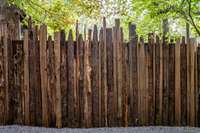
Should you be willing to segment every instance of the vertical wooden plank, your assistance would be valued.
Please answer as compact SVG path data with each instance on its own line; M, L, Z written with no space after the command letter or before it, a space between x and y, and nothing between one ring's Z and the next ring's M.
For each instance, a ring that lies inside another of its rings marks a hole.
M108 104L107 108L108 114L107 114L108 116L108 125L109 127L114 126L114 116L115 114L113 113L114 109L114 89L113 72L114 72L113 69L113 53L112 36L112 29L108 28L110 29L106 29L106 36L107 52L107 76L108 92L107 94L108 98L107 96Z
M137 62L138 72L138 120L139 125L145 125L148 118L147 112L148 106L147 102L148 92L147 88L148 78L148 69L146 59L146 57L148 45L146 45L145 46L144 41L141 37L139 44L138 45L138 52L137 56L138 64Z
M93 116L92 114L93 120L93 127L98 127L99 125L99 80L98 82L99 78L98 61L98 34L97 27L95 24L94 29L93 36L93 40L91 49L92 51L91 55L92 61L91 59L92 63L91 61L92 71L91 75L92 77L92 112Z
M60 44L59 43L54 45L62 45L60 47L60 57L61 55L60 60L60 81L61 97L62 97L61 100L62 100L61 104L62 120L62 126L65 127L67 126L67 121L68 123L67 116L67 47L65 39L65 31L61 31L60 36Z
M197 125L200 126L200 98L199 94L200 82L200 48L198 45L197 54L197 76L198 74L197 79L197 81L198 85L197 83L198 89L198 94L197 92L198 98L198 110L197 113L198 111L197 120L198 118L197 122L198 120Z
M79 84L78 89L79 87L79 98L80 102L79 100L80 106L80 122L79 127L86 127L85 112L84 114L85 107L84 92L84 44L83 39L81 34L80 33L78 41L79 53L78 52L79 56L79 62L80 67L79 68L80 74L79 78L80 77L78 80Z
M175 124L178 126L182 125L181 124L181 85L180 68L181 62L180 64L181 59L180 50L180 40L178 40L176 41L175 50Z
M32 30L30 26L29 31L29 64L31 64L33 65L29 65L29 77L30 83L29 81L30 92L29 90L30 97L29 101L30 105L30 125L34 126L35 124L35 116L36 118L35 113L36 107L35 100L37 96L35 94L36 84L35 80L36 82L36 74L34 73L36 73L35 69L36 71L35 62L36 64L35 55L35 47L33 35L34 33L33 28ZM31 25L30 23L29 26Z
M77 21L76 26L76 36L75 51L75 57L76 61L75 64L76 72L75 70L76 74L76 79L75 77L76 81L75 79L76 83L76 87L75 94L76 94L75 101L75 106L76 104L75 109L76 114L75 116L76 126L78 127L80 123L80 114L79 110L80 112L80 108L81 104L80 106L79 93L80 95L79 91L79 87L80 71L80 64L79 49L79 32L78 28L79 26Z
M56 99L55 103L56 109L55 111L56 115L56 126L57 128L61 128L62 126L62 112L61 107L62 107L61 103L62 105L61 88L61 75L60 77L61 73L61 34L60 32L56 32L55 35L55 43L54 47L55 59L55 76L56 82L55 80L56 87L55 85L56 89Z
M129 24L129 42L130 40L128 47L128 52L129 70L129 103L130 103L129 108L129 125L132 126L137 125L138 117L138 67L137 65L138 61L137 59L138 55L137 50L138 46L137 44L136 29L136 25L132 24Z
M29 84L29 34L28 30L25 30L24 37L24 49L23 47L24 51L24 82L23 97L22 96L23 101L23 105L24 111L23 109L24 119L24 123L27 125L29 125L30 121L29 116L30 112L29 111L29 89L30 91Z
M155 56L155 46L154 42L155 44L154 36L153 34L149 34L148 56L147 58L148 66L148 88L149 98L148 102L149 106L148 113L149 114L148 125L154 125L155 111L155 86L154 88L155 82L155 78L154 80L155 76L154 74L155 70L154 62Z
M47 50L46 52L47 46L46 44L47 40L47 26L43 25L40 28L40 37L39 35L40 43L40 65L41 81L42 98L42 125L47 127L49 125L48 118L48 112L49 114L48 110L47 87L47 60L46 56L47 56L46 54Z
M189 119L190 124L188 125L192 126L195 126L195 83L194 85L195 77L195 73L194 75L195 69L195 65L194 67L195 63L195 40L193 37L190 41L189 48L190 46L190 65L189 63L190 69L190 80L189 78L190 82L190 98L189 96L190 100L189 102L190 108L189 106L190 110L190 118L189 116L190 120Z
M67 61L68 67L67 65L68 71L68 85L67 89L68 95L68 101L67 99L68 103L68 127L75 127L75 119L74 121L75 115L75 100L74 100L76 93L75 95L76 90L74 89L76 89L76 85L74 84L76 84L75 80L76 74L75 76L76 72L75 74L76 69L75 66L75 62L74 57L75 59L74 52L75 50L73 41L72 32L71 30L70 30L68 38L68 42L67 55L68 59L67 57Z
M168 73L169 65L168 67L169 63L169 47L165 42L163 45L163 108L162 115L163 113L162 119L163 125L168 125L169 123L168 114L169 116L169 111L168 107L169 103L169 86L168 82L169 83Z
M122 126L124 127L128 127L128 87L129 83L128 85L129 81L127 80L129 80L128 76L129 76L128 58L128 44L124 43L123 45L123 49L122 53L123 51L122 56L123 54L122 63L123 71L122 75L123 73L122 77L123 76L122 81L123 85L122 83Z
M33 35L33 37L35 44L35 62L36 60L35 65L35 71L36 79L35 84L36 82L35 95L37 96L36 99L36 111L35 116L36 114L35 120L36 118L35 122L36 126L41 126L42 124L42 97L41 82L40 64L40 44L38 38L39 32L38 27L35 27L35 31Z
M101 55L101 82L102 80L101 84L101 88L102 92L101 95L102 99L101 99L102 101L101 102L102 106L101 111L102 113L101 126L105 126L106 128L108 126L107 119L107 51L106 44L107 46L106 41L106 20L107 19L103 18L103 31L101 40L100 40L102 44L101 47L102 54Z
M162 82L163 84L163 77L162 73L163 69L162 64L163 64L162 59L163 61L162 54L162 43L161 45L160 40L158 36L156 36L155 53L155 124L157 125L161 125L162 123L162 104L163 92L162 88L163 88Z
M169 80L168 86L169 84L169 104L168 106L169 110L168 114L169 113L168 115L169 119L169 125L172 126L176 123L174 123L175 115L175 74L174 76L175 70L175 45L171 43L169 46L169 68L168 72Z
M180 56L181 54L180 61L180 68L181 86L180 84L181 88L181 124L182 126L186 126L187 122L187 53L185 41L185 39L183 36L180 48Z
M117 78L117 119L116 123L117 121L117 126L121 126L122 116L122 48L123 50L122 45L123 47L122 40L122 35L120 29L120 21L121 20L117 19L115 21L115 30L117 30L113 32L116 32L113 39L114 39L116 44L114 44L116 48L116 56Z
M90 49L89 48L89 43L91 42L87 41L86 41L84 45L84 114L85 126L87 127L91 127L91 100L92 100L91 97L91 79L90 81L91 69L89 59L89 53Z
M48 92L50 93L49 100L49 106L50 104L49 109L50 113L49 115L50 119L49 117L49 123L50 127L55 127L56 125L56 114L55 116L56 108L55 104L56 102L55 103L56 95L56 91L55 87L56 89L55 83L56 79L55 81L55 66L54 49L54 45L52 39L52 37L50 36L48 37L47 48L47 62L48 68L47 66L48 82Z
M117 48L118 48L116 36L117 34L117 27L115 27L117 26L113 27L112 34L112 42L113 48L112 46L113 50L113 82L114 80L113 86L114 92L113 96L114 100L113 109L114 107L113 112L114 110L113 114L116 114L112 117L114 117L114 121L113 125L114 124L113 126L117 126L118 122L117 120L118 112L117 113L118 109L118 98L117 100L118 96L117 98L118 94L117 81L117 75L118 77L117 72L118 72L117 65L117 51L118 53Z
M5 82L5 74L4 59L4 46L3 37L1 37L0 44L0 109L1 107L0 114L0 125L3 125L7 123L5 123L6 111L6 88L4 80Z

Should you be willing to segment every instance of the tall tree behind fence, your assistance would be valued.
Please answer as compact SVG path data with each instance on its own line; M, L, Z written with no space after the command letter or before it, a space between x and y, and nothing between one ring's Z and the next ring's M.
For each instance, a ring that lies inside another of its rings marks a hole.
M167 42L163 41L157 36L153 34L149 34L148 43L144 43L144 40L136 35L136 27L133 23L129 25L129 43L123 42L123 30L120 26L120 21L116 20L114 28L106 28L106 22L104 18L103 27L98 31L96 25L93 30L89 30L88 35L88 39L84 40L77 27L75 41L72 35L72 31L69 31L67 38L64 31L56 32L53 40L51 36L47 37L47 26L43 25L38 29L37 27L33 28L30 22L28 30L25 30L23 41L11 40L7 37L2 37L0 43L0 125L13 124L19 124L36 126L55 127L109 127L155 125L182 126L198 126L200 117L199 108L200 68L200 47L197 46L194 39L190 39L190 43L186 44L184 37L175 41Z

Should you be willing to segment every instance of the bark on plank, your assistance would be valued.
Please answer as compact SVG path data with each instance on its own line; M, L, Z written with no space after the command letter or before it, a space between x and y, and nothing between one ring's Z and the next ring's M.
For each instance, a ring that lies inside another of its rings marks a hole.
M62 126L62 108L61 110L62 104L61 89L61 70L60 72L61 68L61 34L60 32L56 32L55 35L55 43L54 47L55 59L55 76L56 82L55 80L56 84L56 102L55 104L56 108L55 113L56 111L56 126L57 128L61 128Z
M40 37L39 35L40 43L40 67L41 79L41 83L42 99L42 125L46 127L49 125L48 116L49 116L48 107L48 103L47 88L48 90L47 84L48 86L47 81L47 60L46 56L47 57L46 53L47 51L46 52L47 46L46 44L47 40L47 27L44 25L43 24L40 28Z

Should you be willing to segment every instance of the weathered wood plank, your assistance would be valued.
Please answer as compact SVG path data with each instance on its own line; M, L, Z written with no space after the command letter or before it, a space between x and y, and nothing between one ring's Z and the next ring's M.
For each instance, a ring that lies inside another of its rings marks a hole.
M5 98L6 94L6 88L4 80L5 82L5 75L4 71L5 73L4 62L4 44L3 39L5 38L1 37L0 44L0 109L1 107L0 114L0 125L2 125L6 124L5 118L6 116L6 96Z
M36 101L35 105L36 107L35 120L36 118L35 122L36 126L41 126L42 124L42 101L41 103L42 99L41 83L40 63L40 44L38 38L39 32L38 27L35 27L33 37L35 45L34 47L35 49L35 60L36 62L34 63L35 67L35 72L36 78L35 85L36 83L35 88L35 95L37 96L35 100L36 100L35 103Z
M62 122L62 126L65 127L66 127L68 122L67 117L67 47L65 37L65 31L61 31L60 36L60 44L59 43L54 45L62 45L60 47L60 81L61 97L62 97L61 100L62 100L61 102Z
M175 45L173 44L169 44L169 61L168 65L169 63L168 75L169 80L168 84L169 88L169 104L168 106L169 110L168 114L169 113L168 115L169 119L169 125L172 126L176 123L174 122L175 120L175 74L174 76L175 70Z
M197 110L198 114L197 117L198 121L197 119L198 122L197 125L200 126L200 98L199 94L200 82L200 47L198 47L197 52L197 72L198 78L197 76L198 86L198 94L197 92L198 98L198 112Z
M23 92L23 98L22 96L23 105L24 111L23 109L24 119L24 123L27 125L29 125L30 121L29 116L30 112L29 107L29 92L30 88L29 83L29 34L28 30L25 30L24 39L24 49L23 47L24 51L24 88L22 94Z
M67 89L68 95L68 115L69 113L68 120L68 127L73 127L77 126L75 124L75 119L74 121L75 115L75 105L76 89L75 91L76 87L76 83L75 81L76 75L75 70L76 72L75 63L74 57L75 59L74 52L75 51L74 44L72 35L72 31L70 30L68 38L68 42L67 55L68 59L67 57L67 61L68 67L67 65L68 71L68 85Z
M79 48L78 47L79 51L79 64L80 62L79 67L80 65L79 69L80 73L78 81L79 85L78 87L79 91L79 98L80 108L79 106L80 110L80 122L79 127L86 127L85 112L84 114L85 106L85 102L86 102L84 98L85 94L84 96L85 92L84 94L84 44L83 39L81 34L80 33L78 41L78 45L77 45Z
M114 112L113 114L114 110L114 89L113 72L113 53L112 36L112 29L108 28L107 30L106 28L106 36L107 52L107 77L108 91L107 96L108 94L108 101L107 105L108 104L107 108L108 114L107 113L108 117L108 126L110 127L114 126Z
M176 41L175 50L175 122L176 126L180 126L181 124L181 76L180 78L181 72L180 74L181 70L180 72L181 68L180 70L181 61L180 46L180 40L178 40Z
M55 80L56 78L55 82L56 86L55 85L56 89L56 99L55 104L56 108L55 112L56 118L56 126L57 128L61 128L62 126L62 108L61 110L62 104L61 87L61 34L60 32L56 32L55 35L55 43L54 47L55 59Z
M48 109L48 103L47 88L48 90L47 84L48 86L47 81L47 60L46 56L47 57L46 53L47 51L46 52L47 46L46 44L47 40L47 26L43 25L40 28L40 33L39 37L40 41L40 67L41 79L41 83L42 99L42 125L47 127L49 124L48 118L49 114Z
M137 58L138 54L137 48L138 49L136 31L136 25L132 24L129 24L129 41L130 41L128 45L128 53L129 69L129 88L128 92L129 96L128 95L129 103L129 125L132 126L137 125L138 123L138 68L137 64L138 62Z
M181 124L182 126L186 126L187 124L187 72L186 74L187 68L187 53L185 41L185 38L182 38L182 40L180 48L180 52L181 56L180 60L181 64L180 66L181 68L180 67L181 71L180 69L181 73L180 71L181 83Z
M169 107L168 109L169 101L169 83L168 85L169 81L168 71L169 67L169 46L164 43L163 46L163 108L162 115L163 113L162 119L163 125L168 125L169 123L169 118L168 120L169 114Z
M100 96L99 93L99 70L98 61L99 63L98 56L98 52L99 54L98 49L99 51L98 46L98 34L97 27L95 24L94 28L93 37L92 47L91 47L92 52L91 59L92 57L91 63L92 71L91 75L92 81L92 112L93 116L92 114L93 119L92 124L93 122L93 127L98 127L99 125L99 96Z
M162 104L163 92L162 87L163 89L163 79L162 81L163 77L163 66L162 49L163 51L162 47L162 43L161 45L160 40L158 36L156 36L155 53L155 124L157 125L161 125L162 123Z
M50 113L49 115L50 119L49 117L49 123L51 127L55 127L56 125L56 114L55 116L56 110L56 105L55 107L56 99L55 101L56 97L56 89L55 80L56 82L55 77L55 61L54 48L54 44L52 40L52 37L50 36L48 37L47 48L47 63L48 67L47 68L48 80L48 84L49 102L48 100L49 104L49 108L48 109Z

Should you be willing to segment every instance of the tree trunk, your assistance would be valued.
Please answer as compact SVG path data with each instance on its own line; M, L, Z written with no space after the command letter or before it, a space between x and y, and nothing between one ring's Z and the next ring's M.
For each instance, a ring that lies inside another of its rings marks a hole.
M167 39L167 35L169 31L169 26L168 19L163 19L163 43L165 43Z
M189 43L190 33L190 25L187 21L186 24L186 37L187 45Z

